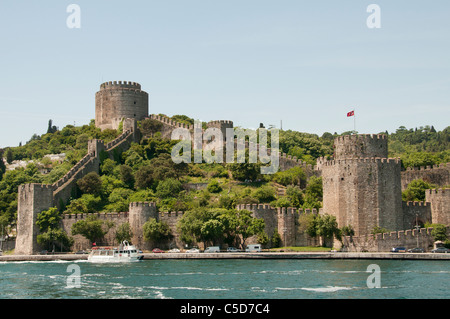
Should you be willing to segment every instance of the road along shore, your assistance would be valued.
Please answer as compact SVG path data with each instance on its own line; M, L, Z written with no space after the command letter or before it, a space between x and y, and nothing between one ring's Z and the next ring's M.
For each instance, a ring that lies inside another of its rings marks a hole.
M450 260L450 254L440 253L401 253L379 252L312 252L255 252L227 253L144 253L144 260L167 259L377 259L400 260ZM8 255L0 256L0 262L17 261L66 261L87 260L88 254L50 254L48 255Z

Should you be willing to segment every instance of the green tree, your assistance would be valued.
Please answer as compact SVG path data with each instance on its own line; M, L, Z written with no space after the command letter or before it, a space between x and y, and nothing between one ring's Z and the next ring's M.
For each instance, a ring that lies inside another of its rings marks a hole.
M155 183L155 180L153 176L153 169L152 167L147 165L148 166L143 166L138 169L135 173L134 178L135 176L135 186L137 189L141 189L152 188Z
M100 195L102 190L102 180L101 180L99 175L95 172L91 172L87 174L82 178L77 181L77 184L81 191L86 194Z
M143 226L143 231L144 239L147 241L151 241L158 242L171 239L173 236L171 232L170 228L166 222L159 221L159 222L154 219L155 218L150 218Z
M92 243L102 240L107 233L108 233L109 229L113 227L114 223L107 221L98 219L95 215L89 215L88 217L73 224L72 229L72 235L81 235L87 239Z
M122 243L124 241L132 242L131 241L132 236L133 238L133 234L129 223L127 222L120 224L117 228L115 236L116 240L120 243Z
M447 233L446 235L447 230L446 226L442 224L432 224L433 229L431 233L431 234L434 238L435 241L444 241L444 243L447 239Z
M222 241L223 239L225 227L220 220L216 219L211 219L203 223L203 224L201 228L201 236L204 242L210 242L214 245Z
M327 243L335 237L337 238L335 239L341 240L341 233L335 216L334 216L326 214L324 215L317 215L320 216L320 217L318 221L317 228L317 235L321 236L323 239L323 246L326 246Z
M274 181L284 186L295 185L301 188L305 187L307 181L307 177L304 171L301 167L297 166L284 171L280 171L274 174L272 178L273 180Z
M274 231L271 238L271 245L274 249L275 248L281 247L282 242L281 235L277 232L279 231L275 230Z
M273 187L267 186L261 186L263 187L259 187L256 191L254 191L252 196L258 200L260 204L261 203L269 203L274 200L276 199L276 195L275 190Z
M408 185L406 190L402 192L402 200L405 201L424 201L425 199L425 191L426 189L430 189L432 186L428 183L420 179L416 180L414 180Z
M54 229L59 227L59 224L61 220L61 215L57 208L56 207L52 207L47 210L45 210L38 214L36 219L36 223L39 228L40 232L45 232L49 230L50 229Z
M222 190L222 188L217 180L213 180L208 184L207 189L210 193L220 193Z
M160 198L163 198L176 197L178 193L182 190L182 186L181 182L177 180L172 178L168 178L168 179L160 181L156 189L156 196Z
M42 247L52 251L69 251L74 242L73 238L69 237L65 231L59 228L51 228L46 231L38 235L37 236L37 243Z

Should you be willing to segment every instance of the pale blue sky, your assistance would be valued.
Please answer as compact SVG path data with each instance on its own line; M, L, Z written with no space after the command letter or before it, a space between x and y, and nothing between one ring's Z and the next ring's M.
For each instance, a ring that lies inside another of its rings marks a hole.
M356 129L361 133L376 133L386 130L393 131L403 124L407 128L432 125L440 131L450 124L450 2L446 0L421 1L335 0L311 1L222 0L99 1L53 0L41 1L1 0L0 5L0 112L1 124L0 147L13 146L26 142L34 133L45 134L49 118L61 128L68 124L82 125L94 118L94 95L102 82L118 80L139 82L150 95L150 113L183 114L205 121L223 119L233 120L236 125L254 129L261 123L279 126L283 120L283 128L319 134L353 130L353 118L346 118L346 113L356 106ZM81 7L81 29L68 29L66 7L73 2ZM381 29L368 29L366 7L373 2L381 7Z

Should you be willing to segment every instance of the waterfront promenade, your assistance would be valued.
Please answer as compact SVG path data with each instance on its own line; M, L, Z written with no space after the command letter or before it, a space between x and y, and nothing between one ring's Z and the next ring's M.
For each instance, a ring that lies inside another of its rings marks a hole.
M284 252L248 252L232 253L224 252L222 253L144 253L144 260L165 259L373 259L408 260L450 260L450 254L434 253L401 253L379 252L363 252L359 253L355 252ZM8 255L0 256L0 262L15 261L55 261L59 260L66 261L87 260L88 254L51 254L47 255Z

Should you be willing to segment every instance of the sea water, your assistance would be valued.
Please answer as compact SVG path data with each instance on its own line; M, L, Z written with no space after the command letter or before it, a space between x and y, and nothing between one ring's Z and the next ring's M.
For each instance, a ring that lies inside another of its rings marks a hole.
M406 299L449 298L450 286L450 261L376 260L318 260L314 259L276 260L243 260L146 260L136 263L95 264L84 261L22 262L0 262L0 298L45 299L63 298L92 299L130 298L213 299L341 299ZM370 265L379 266L379 288L369 288L368 279L372 274Z

